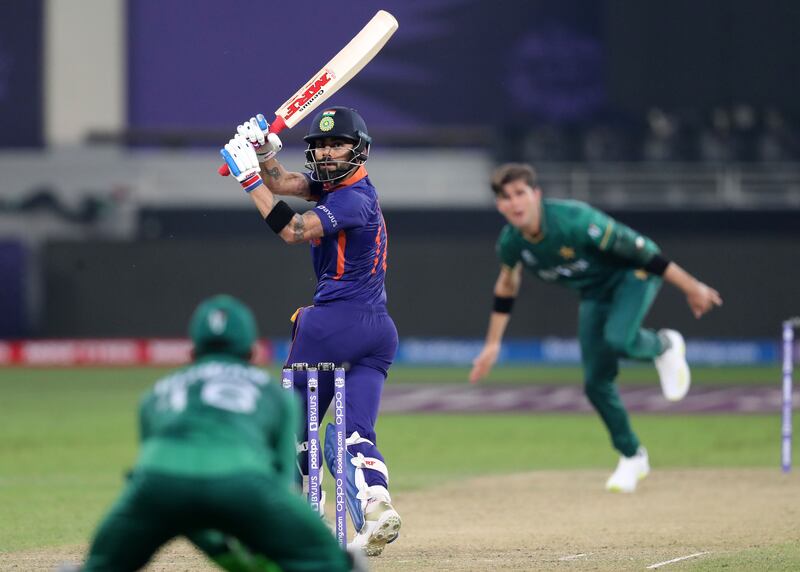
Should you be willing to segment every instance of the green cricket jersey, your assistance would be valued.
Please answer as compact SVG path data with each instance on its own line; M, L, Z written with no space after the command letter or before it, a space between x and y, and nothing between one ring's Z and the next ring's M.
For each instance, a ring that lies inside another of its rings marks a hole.
M524 237L521 231L510 225L504 226L497 243L497 252L502 264L512 268L521 263L528 271L549 282L559 282L580 292L583 299L602 299L611 293L626 271L646 265L659 250L653 241L583 202L570 200L542 199L541 233L534 239Z
M141 449L136 468L188 476L214 476L245 472L276 474L288 481L293 480L297 415L292 396L273 381L266 372L235 358L222 355L210 355L160 380L142 399L140 410Z

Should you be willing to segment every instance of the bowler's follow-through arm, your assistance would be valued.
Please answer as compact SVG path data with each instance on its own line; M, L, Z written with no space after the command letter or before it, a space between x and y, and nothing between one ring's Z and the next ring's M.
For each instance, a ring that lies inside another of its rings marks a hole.
M484 347L480 354L474 361L469 379L471 384L475 384L488 373L496 362L500 353L502 339L510 319L510 308L519 291L522 278L522 268L520 264L513 268L503 265L496 281L494 289L494 308L491 314Z

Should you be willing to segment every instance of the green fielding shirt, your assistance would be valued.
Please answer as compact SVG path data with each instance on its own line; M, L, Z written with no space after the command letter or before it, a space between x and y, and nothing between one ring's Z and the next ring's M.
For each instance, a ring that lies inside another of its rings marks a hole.
M272 381L265 371L228 356L217 355L202 358L195 363L158 381L152 390L143 396L140 407L141 450L136 468L180 475L206 477L246 472L277 475L288 482L293 479L297 415L292 395Z
M545 281L561 283L578 291L583 299L605 299L618 283L625 271L645 266L660 249L653 241L583 202L568 200L544 199L542 203L541 233L534 240L525 238L521 231L510 225L504 226L497 243L497 252L501 263L511 268L520 263L529 271Z

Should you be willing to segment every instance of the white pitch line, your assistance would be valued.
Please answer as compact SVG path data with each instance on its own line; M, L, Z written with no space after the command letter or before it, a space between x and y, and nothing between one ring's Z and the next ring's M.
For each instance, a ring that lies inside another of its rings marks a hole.
M674 563L703 555L711 553L709 551L701 552L689 555L676 558L666 561L654 564L647 567L647 569L655 569L668 564Z
M568 561L575 560L579 558L588 556L594 553L580 553L582 554L578 554L566 556L559 558L559 561Z

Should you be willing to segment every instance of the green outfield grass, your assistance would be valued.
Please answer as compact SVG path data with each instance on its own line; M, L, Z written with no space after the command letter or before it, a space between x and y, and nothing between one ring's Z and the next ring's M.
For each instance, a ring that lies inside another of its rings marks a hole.
M696 385L772 385L780 388L781 378L781 368L777 364L773 366L705 367L696 367L692 369L692 382ZM543 384L582 383L583 377L581 368L573 366L497 366L486 379L484 383L522 383ZM395 366L391 369L389 381L393 383L466 383L469 373L469 367L447 367ZM634 363L622 364L618 381L620 385L631 384L658 383L657 373L653 366Z
M0 522L0 552L84 542L120 488L125 470L132 465L136 452L135 412L138 396L166 369L0 369L0 393L3 405L0 420L0 503L4 514ZM608 468L616 461L598 417L592 415L534 414L494 415L416 415L384 415L379 422L380 445L392 462L392 483L397 490L416 489L470 476L526 471L535 469ZM639 416L633 419L639 435L651 450L654 467L777 467L779 418L765 415ZM396 376L404 381L460 381L465 370L399 368ZM765 384L772 373L760 372ZM755 381L749 374L738 379ZM560 381L568 381L565 368ZM521 377L497 381L523 381Z
M115 369L101 368L51 369L47 368L10 368L0 371L0 382L27 379L32 382L51 379L65 375L82 378L87 380L104 379L112 380L116 383L141 381L143 386L170 370L156 367ZM779 364L764 366L744 366L696 367L692 369L692 380L694 385L772 385L780 388L781 372ZM580 368L575 366L497 366L486 379L485 383L541 384L582 383L583 376ZM396 365L390 369L389 383L467 383L469 367ZM654 366L626 362L621 368L618 382L622 385L628 384L659 383ZM281 374L278 365L267 368L274 376Z

